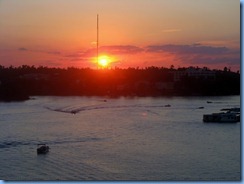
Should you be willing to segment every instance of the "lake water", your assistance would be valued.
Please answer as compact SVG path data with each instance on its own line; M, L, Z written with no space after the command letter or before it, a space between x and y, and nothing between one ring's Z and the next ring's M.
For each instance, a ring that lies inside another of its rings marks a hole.
M202 114L217 112L223 108L240 107L240 96L228 96L226 97L205 97L139 98L72 97L36 97L32 100L22 102L0 103L0 180L7 180L93 180L97 181L104 180L138 180L187 181L195 180L199 181L220 180L241 180L241 150L240 146L241 132L241 123L228 124L212 123L202 123ZM47 155L37 155L36 148L38 143L47 143L51 149ZM168 103L172 107L165 107ZM198 109L201 105L205 109ZM214 103L206 103L210 100Z

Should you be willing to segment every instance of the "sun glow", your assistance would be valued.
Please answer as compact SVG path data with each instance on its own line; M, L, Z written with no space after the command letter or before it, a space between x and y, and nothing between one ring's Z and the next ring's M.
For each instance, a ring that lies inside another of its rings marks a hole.
M111 58L105 55L101 56L99 56L98 59L98 66L102 67L103 68L107 68L111 62Z

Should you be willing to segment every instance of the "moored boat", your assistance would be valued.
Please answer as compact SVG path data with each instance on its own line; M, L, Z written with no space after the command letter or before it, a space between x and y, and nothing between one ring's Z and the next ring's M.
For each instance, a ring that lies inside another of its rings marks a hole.
M222 109L219 111L224 111L226 112L221 112L217 113L207 114L203 115L203 122L211 122L228 123L235 123L240 122L240 108L224 108L226 109Z
M215 113L211 114L207 114L203 115L203 121L206 122L212 122L227 123L235 123L240 122L240 116L238 114L232 113Z

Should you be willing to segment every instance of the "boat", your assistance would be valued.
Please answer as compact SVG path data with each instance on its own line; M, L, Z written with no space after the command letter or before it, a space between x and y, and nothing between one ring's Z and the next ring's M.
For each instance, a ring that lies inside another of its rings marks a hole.
M45 144L38 144L37 147L37 154L45 154L49 152L49 146L48 146Z
M235 113L239 114L240 112L240 108L225 108L220 110L221 111L225 111L231 113Z
M228 123L235 123L240 122L240 108L227 108L219 110L223 112L221 112L217 113L207 114L203 115L203 122L211 122ZM222 111L226 111L224 112Z
M203 115L203 122L212 122L227 123L235 123L240 122L240 116L238 114L234 113L213 113L211 114L207 114Z

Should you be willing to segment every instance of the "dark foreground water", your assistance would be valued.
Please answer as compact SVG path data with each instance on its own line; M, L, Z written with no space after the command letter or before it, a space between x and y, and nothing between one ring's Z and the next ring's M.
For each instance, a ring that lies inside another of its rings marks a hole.
M5 180L163 180L172 181L179 180L183 181L196 180L240 180L241 170L240 146L241 128L241 123L228 124L210 123L202 123L202 114L216 112L223 108L240 107L240 96L225 97L153 98L123 98L113 99L97 97L37 97L33 100L15 103L0 103L0 179ZM36 155L36 147L37 143L47 143L51 149L47 155ZM165 107L168 103L172 107ZM201 105L205 109L198 109ZM214 103L205 103L210 100Z

